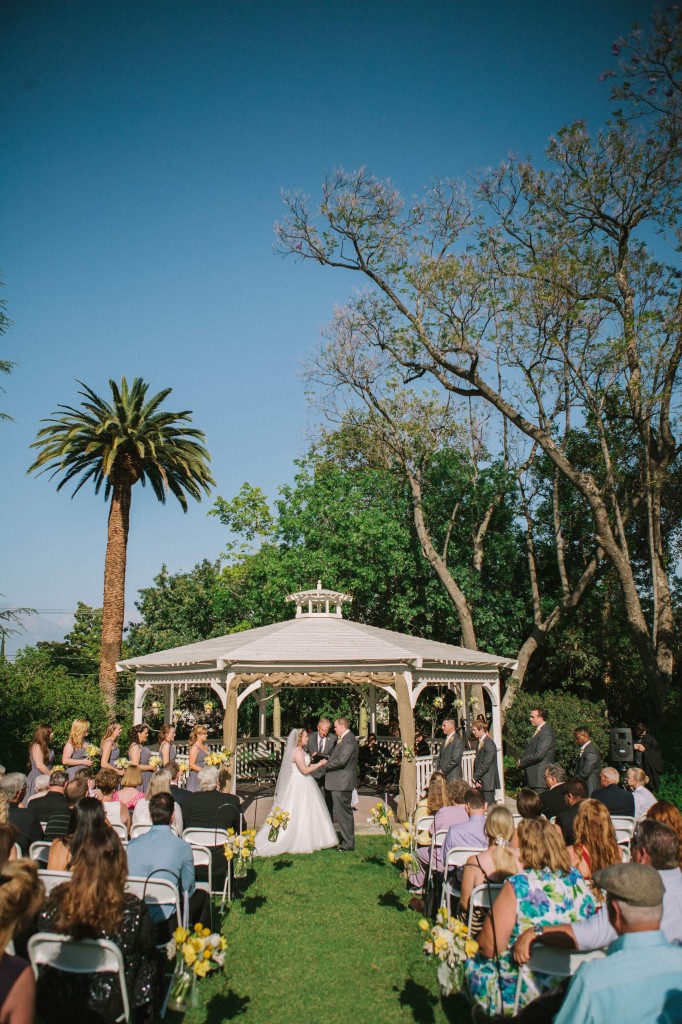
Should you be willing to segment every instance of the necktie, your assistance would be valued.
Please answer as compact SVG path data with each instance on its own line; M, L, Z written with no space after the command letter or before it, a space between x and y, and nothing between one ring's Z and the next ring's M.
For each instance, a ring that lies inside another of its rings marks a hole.
M319 737L318 750L318 751L321 755L324 752L325 738L323 737Z

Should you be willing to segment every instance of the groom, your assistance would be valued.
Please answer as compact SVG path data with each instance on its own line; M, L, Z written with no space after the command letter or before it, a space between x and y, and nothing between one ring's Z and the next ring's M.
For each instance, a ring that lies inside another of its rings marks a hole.
M325 787L331 793L336 820L341 834L338 849L342 851L355 849L354 817L351 803L353 790L357 783L356 771L359 753L359 746L355 737L350 731L348 718L335 718L334 729L337 739L326 764Z

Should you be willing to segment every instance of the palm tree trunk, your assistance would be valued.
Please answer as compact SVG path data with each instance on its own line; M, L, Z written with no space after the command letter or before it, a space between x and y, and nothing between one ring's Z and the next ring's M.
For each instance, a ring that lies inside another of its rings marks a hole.
M115 707L117 678L116 663L121 658L122 637L124 624L126 564L132 485L129 481L118 481L114 484L110 507L104 577L104 589L102 623L102 638L99 683L108 712L113 712Z

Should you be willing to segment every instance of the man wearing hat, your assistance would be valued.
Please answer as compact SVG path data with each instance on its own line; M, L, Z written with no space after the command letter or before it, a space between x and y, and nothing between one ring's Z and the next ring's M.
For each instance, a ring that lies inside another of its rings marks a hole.
M584 963L571 981L560 1011L553 1024L602 1024L608 1020L624 1024L641 1024L645 1021L678 1022L682 1020L682 948L669 942L660 929L664 888L660 875L653 867L639 863L611 865L594 873L594 883L607 893L608 917L618 937L609 946L605 958Z

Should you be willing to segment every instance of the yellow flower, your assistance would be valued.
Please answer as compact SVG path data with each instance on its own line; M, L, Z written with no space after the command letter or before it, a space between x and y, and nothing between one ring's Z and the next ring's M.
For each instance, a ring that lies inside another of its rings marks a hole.
M389 851L387 855L388 858L391 863L395 864L396 862L396 857L393 851Z
M410 864L412 858L411 854L407 853L405 853L401 855L401 861L406 865Z
M387 819L385 815L382 815L379 820L380 824L382 825L386 825L387 823Z
M436 935L433 940L435 953L438 954L446 952L449 944L447 938L440 935Z
M201 923L195 923L194 927L193 925L193 930L199 934L203 933L204 927Z
M210 929L204 926L202 929L202 936L207 937L211 935L211 933Z
M205 960L209 960L212 958L212 954L213 952L212 947L210 947L205 949L203 953L203 957Z
M478 951L478 944L475 940L471 939L467 939L465 943L465 953L468 958L474 957Z
M193 964L196 960L196 950L189 944L183 947L183 957L185 962L188 966Z
M199 977L206 977L211 969L211 965L209 961L205 960L200 960L195 963L193 969L195 974Z
M233 858L234 854L232 849L226 846L225 851L225 858L229 861Z
M427 919L423 918L419 921L418 928L426 933L430 931L431 927L430 923Z
M173 937L177 944L181 944L189 937L189 932L185 929L181 927L177 927L173 934Z

